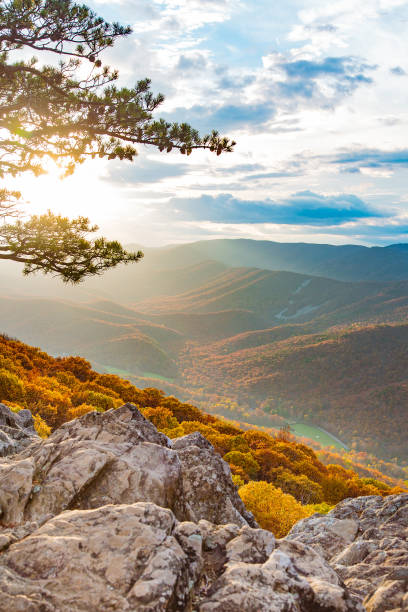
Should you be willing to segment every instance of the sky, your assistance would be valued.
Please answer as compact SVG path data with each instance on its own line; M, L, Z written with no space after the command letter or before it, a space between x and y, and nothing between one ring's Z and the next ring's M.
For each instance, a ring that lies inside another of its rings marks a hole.
M198 150L188 158L177 153L164 154L140 145L135 162L91 161L84 164L73 176L60 182L56 168L43 178L22 178L22 187L30 202L29 211L38 212L49 209L72 216L85 213L110 238L150 246L214 238L249 238L287 242L380 245L408 242L408 0L287 0L280 2L261 0L94 0L87 4L108 20L131 25L134 33L114 46L101 59L120 70L120 84L132 85L141 78L150 77L153 91L164 93L166 100L156 115L170 121L186 121L204 133L215 129L237 141L234 153L219 156Z

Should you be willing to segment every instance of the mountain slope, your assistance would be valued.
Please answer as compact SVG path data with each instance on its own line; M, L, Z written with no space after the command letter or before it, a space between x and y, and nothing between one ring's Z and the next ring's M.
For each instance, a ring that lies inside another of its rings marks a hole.
M216 340L262 327L264 321L252 312L239 309L212 313L171 313L164 315L142 313L109 301L100 301L83 304L76 304L61 300L0 297L0 318L2 322L2 331L35 345L39 345L55 355L81 354L100 368L109 367L124 371L128 374L143 375L147 372L173 378L177 375L177 357L187 341L193 339L201 341Z
M196 289L177 295L149 299L133 304L138 311L163 315L170 313L206 313L234 309L244 309L252 312L263 321L263 327L292 323L297 324L313 320L321 329L339 323L348 323L358 321L370 321L405 320L408 310L408 281L385 283L342 282L320 277L314 277L288 272L275 272L253 268L231 268Z
M157 372L166 376L174 376L177 370L173 353L180 348L184 338L178 332L145 320L136 312L121 308L121 313L113 313L109 302L106 310L72 304L56 300L0 298L0 315L4 331L36 345L41 345L53 354L62 355L83 353L90 360L132 372L141 372L146 371Z
M268 409L293 419L314 423L336 433L351 446L355 445L359 448L387 458L397 457L403 461L408 461L406 441L408 436L407 416L408 412L408 325L381 325L345 330L329 330L325 333L294 336L288 339L278 340L280 329L244 335L207 346L190 346L181 364L186 386L203 388L211 391L216 388L219 394L241 399L265 401Z

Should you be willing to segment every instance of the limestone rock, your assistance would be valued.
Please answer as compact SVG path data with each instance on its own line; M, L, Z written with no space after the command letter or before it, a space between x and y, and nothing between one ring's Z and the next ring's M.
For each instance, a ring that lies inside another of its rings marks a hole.
M358 522L352 519L340 519L336 518L329 513L328 515L315 515L309 518L299 521L292 529L287 539L304 542L315 547L328 561L337 553L344 549L348 544L354 540L358 529Z
M199 525L204 538L203 543L205 550L215 550L217 547L225 551L228 543L240 534L240 529L236 524L232 523L221 525L215 525L203 519L199 521Z
M154 425L143 416L135 405L128 403L119 408L110 410L104 413L90 412L79 418L63 424L49 439L58 444L66 439L87 440L92 440L102 443L129 443L133 445L143 442L148 442L168 447L172 444L168 437L158 431Z
M408 610L408 584L406 581L390 580L385 580L374 592L372 596L367 598L365 602L365 605L367 612L385 612L388 610Z
M16 527L14 526L5 526L1 529L0 534L0 552L4 551L12 544L26 537L38 529L40 526L38 522L27 522L22 525Z
M17 524L22 522L25 507L29 500L32 490L33 484L34 462L30 457L13 462L8 462L4 460L0 461L0 519L3 525L13 524Z
M225 570L212 586L207 595L198 605L199 612L234 612L239 610L243 612L280 612L284 610L290 612L332 612L336 610L347 612L363 611L362 606L351 598L346 590L342 587L336 574L319 554L309 547L297 542L289 542L282 540L263 563L257 563L257 550L250 553L251 545L248 549L247 562L232 560L227 562ZM258 534L262 540L263 534Z
M21 451L35 439L39 437L34 428L34 422L30 410L22 410L17 413L12 412L5 404L0 404L0 457L12 455Z
M195 432L175 440L172 447L176 451L181 464L182 486L186 517L190 520L197 522L201 519L206 519L213 523L219 524L231 522L241 525L247 524L256 526L253 515L247 511L232 481L229 465L216 453L210 443L199 433Z
M265 563L275 548L275 538L271 532L260 529L255 529L245 526L240 531L238 536L228 542L226 546L226 554L228 561L246 562L255 563Z
M372 552L377 548L375 541L358 539L357 541L353 542L332 559L332 563L336 565L351 566L361 562Z

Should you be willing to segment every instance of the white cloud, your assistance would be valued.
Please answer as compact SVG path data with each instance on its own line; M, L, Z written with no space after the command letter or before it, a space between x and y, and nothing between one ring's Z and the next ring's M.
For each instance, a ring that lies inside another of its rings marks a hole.
M238 140L235 154L218 158L208 153L197 153L187 159L172 157L166 163L179 165L179 169L161 167L160 156L141 150L140 167L133 175L138 177L144 168L149 189L131 183L119 184L112 176L112 166L98 165L97 171L87 169L88 177L93 175L100 205L89 204L89 213L92 218L112 227L115 210L109 204L114 197L127 222L115 225L120 237L139 230L140 210L145 224L151 223L151 241L169 241L203 235L253 235L255 230L246 224L232 228L221 224L172 226L164 223L160 229L150 213L162 197L196 197L201 192L215 195L227 191L238 198L243 190L247 199L282 199L295 192L308 189L321 193L351 193L390 210L405 197L408 168L365 167L359 172L348 172L327 160L343 149L374 149L391 151L405 147L408 124L406 97L408 42L405 31L408 8L407 0L344 0L329 3L325 0L290 0L275 5L268 0L94 0L91 5L108 19L133 23L135 33L107 53L108 62L121 68L123 83L130 84L140 78L151 77L153 92L161 91L167 98L162 110L171 113L177 109L181 118L200 125L207 119L219 123L219 127ZM266 225L256 230L263 237L348 242L350 238L368 242L371 225L361 223L358 228L350 226L327 231ZM42 207L41 194L33 191L36 210ZM396 223L402 226L407 221L398 216ZM231 169L235 166L243 168L232 176ZM378 233L372 233L374 242L381 239ZM251 164L260 170L245 170ZM71 194L77 179L72 177ZM133 173L126 166L126 177Z

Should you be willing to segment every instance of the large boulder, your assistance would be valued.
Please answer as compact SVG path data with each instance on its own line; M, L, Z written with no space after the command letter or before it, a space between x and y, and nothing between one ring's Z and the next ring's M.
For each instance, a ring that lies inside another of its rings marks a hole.
M0 559L0 612L50 611L57 612L87 611L182 610L187 606L190 592L197 579L198 565L193 565L194 548L184 551L178 542L175 533L176 519L171 511L152 504L140 503L132 505L111 505L93 510L66 512L49 521L32 534L9 548Z
M229 465L215 452L211 445L200 433L196 432L174 440L172 447L177 453L181 466L182 487L183 495L185 518L192 521L197 521L201 519L205 519L217 524L228 523L235 523L239 525L250 525L255 526L255 522L251 513L247 511L232 481Z
M174 443L159 431L130 403L119 408L102 413L92 412L63 425L46 440L42 440L18 455L19 461L30 461L34 469L25 471L25 479L13 493L8 482L8 474L16 463L6 458L0 461L0 500L7 493L7 522L19 524L23 521L39 521L69 509L95 509L107 504L131 504L141 501L147 501L171 509L179 520L197 521L202 518L215 523L231 522L240 525L255 524L252 515L245 508L232 481L229 467L200 433L182 437Z
M38 437L34 427L34 422L30 410L22 410L16 413L5 405L0 403L0 457L16 454L22 450Z

